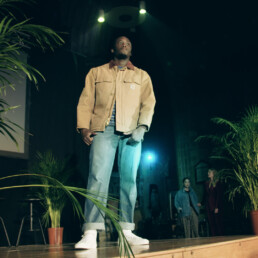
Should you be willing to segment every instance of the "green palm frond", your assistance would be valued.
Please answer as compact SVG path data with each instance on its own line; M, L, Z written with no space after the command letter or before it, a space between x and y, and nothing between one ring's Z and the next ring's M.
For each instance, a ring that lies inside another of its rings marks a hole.
M38 47L45 51L47 48L53 51L55 47L58 47L64 44L63 39L53 30L45 26L33 24L31 19L25 18L25 13L23 16L22 14L23 20L19 20L14 13L22 13L21 4L31 4L35 2L34 0L0 0L0 96L6 95L6 88L10 87L15 90L16 85L11 82L11 78L23 77L25 75L37 88L38 78L45 79L42 73L37 69L21 59L21 53L25 52L29 49ZM3 117L3 113L15 107L3 107L4 102L0 99L0 134L5 135L11 139L15 143L18 149L18 144L16 130L21 128L13 122ZM8 106L7 103L4 104Z
M57 180L63 184L67 183L71 176L72 170L68 166L68 159L65 160L57 159L50 150L43 153L37 152L36 154L36 158L32 165L30 166L29 173L34 173L45 175L45 177L40 177L41 183L47 185L50 183L48 178L53 178ZM60 227L60 221L62 212L67 200L67 195L62 189L58 188L42 188L35 193L39 199L43 200L42 203L46 211L44 216L44 220L47 226L49 223L49 217L51 222L51 227Z
M31 23L32 19L25 19L21 21L18 21L15 16L6 10L15 8L17 3L29 4L35 2L28 0L0 0L0 14L5 12L5 14L0 21L0 80L1 86L10 85L9 76L19 75L25 74L33 83L38 84L37 77L44 79L44 77L36 68L29 65L19 58L20 53L28 49L38 47L44 51L48 49L54 50L54 48L63 45L64 41L55 31L48 27Z
M99 196L94 193L86 189L71 186L67 186L63 184L59 181L54 178L45 175L37 174L15 174L17 175L12 175L0 178L0 181L2 181L14 178L21 177L39 178L41 183L43 181L48 181L48 184L39 183L35 184L15 185L0 187L0 191L3 190L23 188L27 187L41 189L41 188L46 189L56 188L56 189L61 190L66 194L71 203L76 214L81 218L85 219L81 206L77 199L74 195L74 193L78 194L92 201L113 223L118 233L119 239L119 248L120 256L134 257L134 255L131 248L122 231L122 229L119 223L120 218L118 214L110 209L106 207L104 203L98 199ZM105 197L108 199L110 197Z
M197 141L206 140L210 141L215 145L213 158L227 161L229 167L220 171L220 177L229 183L229 199L233 201L237 195L243 195L247 199L244 210L245 214L249 210L258 210L258 106L254 106L247 109L238 122L232 122L222 118L217 118L211 119L215 124L221 126L225 126L225 133L218 135L211 135L201 136L197 138Z
M16 8L16 4L18 3L27 4L35 3L37 1L33 0L0 0L0 8L6 7L11 8Z
M36 3L36 0L0 0L0 16L6 16L6 15L10 16L14 18L16 18L16 16L14 13L14 11L19 14L20 14L25 17L25 15L19 7L20 7L20 4L25 5L31 5Z
M234 131L237 132L238 128L237 124L223 118L217 117L216 118L212 118L211 121L219 125L225 125L227 126Z
M8 76L19 75L25 74L29 80L36 84L38 83L37 76L45 80L43 75L35 68L29 65L23 61L19 58L21 52L27 48L36 47L40 47L43 51L48 48L54 51L54 47L62 45L64 42L60 36L50 28L44 26L32 24L27 23L31 20L28 19L18 23L12 18L5 17L0 23L0 82L4 85L9 85L10 83Z

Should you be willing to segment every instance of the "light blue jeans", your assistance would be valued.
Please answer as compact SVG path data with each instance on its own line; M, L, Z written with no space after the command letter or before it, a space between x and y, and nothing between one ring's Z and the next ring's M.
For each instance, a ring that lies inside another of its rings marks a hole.
M135 145L131 145L127 143L129 136L126 136L121 133L115 131L115 126L107 126L104 132L100 132L95 136L91 146L89 160L90 160L89 175L87 189L95 193L99 193L103 196L107 196L108 194L109 183L117 149L118 149L118 167L120 178L120 212L121 219L120 224L123 229L133 230L135 226L133 222L135 205L137 196L136 179L141 153L141 142ZM86 222L83 226L83 231L91 229L103 230L105 229L104 220L104 214L99 211L99 210L90 200L86 199L84 212L86 220ZM97 198L106 204L106 199L101 197Z

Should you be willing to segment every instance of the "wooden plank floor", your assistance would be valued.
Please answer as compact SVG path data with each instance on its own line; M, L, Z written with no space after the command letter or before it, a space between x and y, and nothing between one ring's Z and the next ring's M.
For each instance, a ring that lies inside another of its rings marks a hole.
M150 245L142 246L136 246L132 247L135 257L145 257L168 258L258 258L258 236L227 236L225 237L211 237L207 238L185 239L157 240L151 240ZM0 258L61 258L98 258L119 257L118 247L116 242L103 242L97 249L89 250L74 250L73 244L65 244L61 246L37 245L29 245L9 248L5 247L0 247Z

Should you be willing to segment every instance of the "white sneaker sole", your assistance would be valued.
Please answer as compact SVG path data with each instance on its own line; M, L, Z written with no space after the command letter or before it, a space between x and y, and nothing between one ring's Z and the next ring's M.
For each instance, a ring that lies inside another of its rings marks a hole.
M83 250L96 249L97 248L97 244L96 246L89 246L82 244L75 244L74 248L77 249L85 249Z
M132 246L146 245L149 245L149 241L147 240L148 241L144 241L137 243L132 242L128 241L128 243Z
M132 240L132 242L129 240L127 240L130 245L133 246L145 245L149 245L149 240L145 239L147 240L141 240L141 242L136 243L138 242L133 242ZM117 242L119 245L119 240Z

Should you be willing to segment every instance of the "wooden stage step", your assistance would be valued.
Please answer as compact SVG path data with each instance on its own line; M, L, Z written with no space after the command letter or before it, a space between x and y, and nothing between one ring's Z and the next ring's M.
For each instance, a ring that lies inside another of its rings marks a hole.
M148 246L136 246L132 247L135 257L176 258L258 258L258 236L226 236L222 237L213 237L190 239L176 239L156 240L152 240ZM73 244L65 244L61 246L27 245L16 247L0 247L0 257L3 258L68 258L98 258L119 257L118 247L116 242L102 242L97 249L91 250L73 250Z

